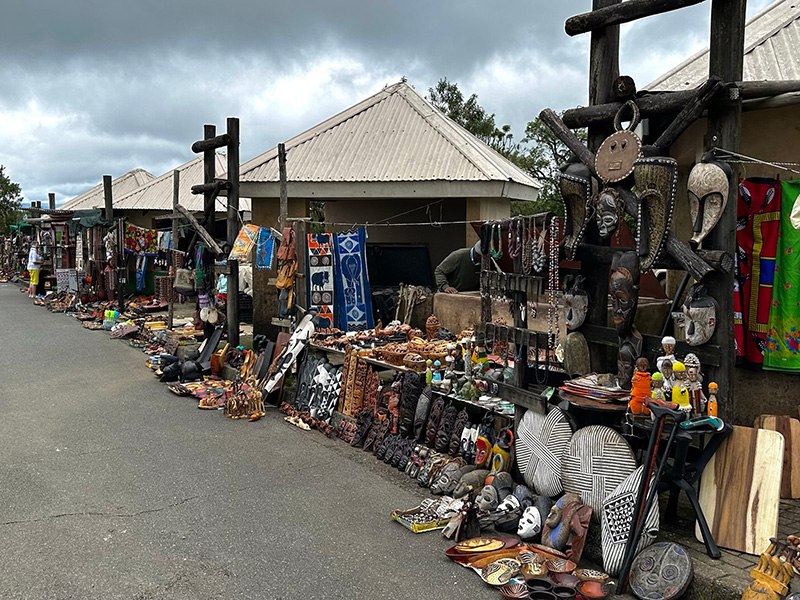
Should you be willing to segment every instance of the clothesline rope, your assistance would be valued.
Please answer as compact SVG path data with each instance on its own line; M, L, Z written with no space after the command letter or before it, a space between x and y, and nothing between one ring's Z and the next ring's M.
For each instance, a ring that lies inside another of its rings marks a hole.
M767 161L732 151L722 148L715 147L714 150L736 157L743 160L729 160L722 156L718 157L731 163L752 164L760 164L791 172L796 174L800 174L800 171L793 169L787 167L800 166L800 163L796 162L789 162Z

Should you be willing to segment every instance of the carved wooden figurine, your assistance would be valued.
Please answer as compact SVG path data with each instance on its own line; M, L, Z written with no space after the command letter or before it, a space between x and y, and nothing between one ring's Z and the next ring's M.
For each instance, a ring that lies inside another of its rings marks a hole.
M649 367L649 363L646 358L642 357L636 360L636 370L633 376L631 398L629 402L629 411L633 414L650 414L649 410L644 404L644 400L651 395L651 381L652 377L648 371Z
M692 408L686 375L686 366L681 362L677 362L672 365L674 380L671 397L672 402L678 404L680 410L687 413L691 412Z

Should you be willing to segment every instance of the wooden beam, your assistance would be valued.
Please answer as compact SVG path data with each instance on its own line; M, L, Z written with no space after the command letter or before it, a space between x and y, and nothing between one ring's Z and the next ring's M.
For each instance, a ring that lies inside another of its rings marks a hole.
M568 19L565 24L565 30L568 35L572 36L616 25L698 4L705 0L627 0L626 2L597 9L590 12L577 15Z
M191 187L191 193L197 195L209 192L218 194L222 190L228 190L231 188L231 184L226 180L215 179L212 183L195 185Z
M686 90L688 91L655 93L651 95L640 95L636 101L643 118L658 114L678 113L695 95L695 90ZM600 105L570 109L566 110L563 115L563 121L568 128L575 129L604 124L612 122L618 111L622 106L623 102L609 102Z
M539 117L541 121L547 125L558 139L567 146L570 151L585 165L590 169L595 178L599 178L595 170L595 159L594 155L578 137L571 130L552 109L546 108L540 112Z
M699 346L690 346L682 341L676 344L676 354L682 356L688 353L694 353L700 360L705 373L707 368L719 366L723 352L718 345L706 344ZM618 348L619 340L616 329L609 327L593 325L583 325L580 330L589 342L600 344ZM643 355L652 355L661 350L661 336L642 334L643 341L642 350ZM608 309L607 305L603 308Z
M800 92L800 80L785 80L781 81L743 81L736 84L739 89L743 99L761 98L775 96L787 93Z
M288 210L287 174L285 145L282 143L278 143L278 161L279 169L280 191L279 220L279 227L281 231L287 226Z
M724 87L718 77L711 77L696 90L695 97L685 105L681 111L654 143L655 147L659 153L667 155L672 145L691 124L698 119L711 102Z
M227 174L230 185L227 196L227 244L232 248L240 228L239 217L239 165L240 127L239 118L229 117L227 121L227 134L228 138L227 155ZM228 327L228 342L234 346L239 346L239 320L238 301L239 283L238 260L228 261L230 272L227 279L228 287L226 315Z
M55 210L56 208L56 202L55 193L48 193L48 197L49 207L50 210Z
M222 255L223 251L222 249L208 232L186 208L179 204L176 208L177 212L184 218L186 218L202 240L210 247L215 254Z
M613 247L590 244L581 244L578 249L577 257L581 262L586 261L592 264L610 265L615 253L621 251L635 251L635 248ZM732 272L734 265L734 258L730 253L719 250L707 250L702 249L695 251L698 257L718 271L726 273ZM664 254L654 263L653 268L677 270L684 270L684 266L668 254Z
M718 76L724 81L741 81L743 72L743 64L746 0L712 0L710 35L709 76ZM718 314L715 332L709 343L724 348L719 367L707 370L705 380L719 383L719 415L728 421L736 414L734 386L734 275L718 273L709 279L709 295L718 302ZM708 112L708 128L705 140L709 147L714 146L737 152L739 151L741 120L741 96L732 99L728 94L717 98L710 106ZM738 186L731 185L728 202L720 220L704 241L704 247L735 253L737 248L736 229ZM738 170L734 164L733 181L738 181ZM770 91L761 86L759 93ZM759 87L751 87L751 92Z
M103 180L104 202L105 212L104 216L106 221L111 221L113 218L113 207L112 184L112 177L109 175L103 175Z
M197 141L192 144L191 148L194 153L199 153L228 146L230 142L230 138L227 133L217 136Z

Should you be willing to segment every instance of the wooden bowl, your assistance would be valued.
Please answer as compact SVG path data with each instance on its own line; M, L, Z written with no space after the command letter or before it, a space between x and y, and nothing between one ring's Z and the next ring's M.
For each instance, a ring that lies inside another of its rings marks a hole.
M577 565L573 562L567 559L557 558L547 559L546 563L550 574L572 573L576 569Z
M502 597L510 600L523 599L527 599L529 596L528 588L525 584L515 583L507 583L500 587L499 590Z

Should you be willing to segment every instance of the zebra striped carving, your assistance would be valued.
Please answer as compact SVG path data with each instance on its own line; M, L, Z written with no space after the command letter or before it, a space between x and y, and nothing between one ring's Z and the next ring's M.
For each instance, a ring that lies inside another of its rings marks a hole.
M636 469L637 463L629 444L619 433L609 427L598 425L592 425L579 430L572 436L567 450L562 456L562 479L564 491L577 494L585 504L592 506L594 515L598 518L601 513L603 501Z
M526 411L517 429L516 451L519 468L526 482L537 494L552 497L560 495L563 490L561 478L562 472L562 456L569 444L573 433L569 421L560 409L552 407L546 417L531 410Z

